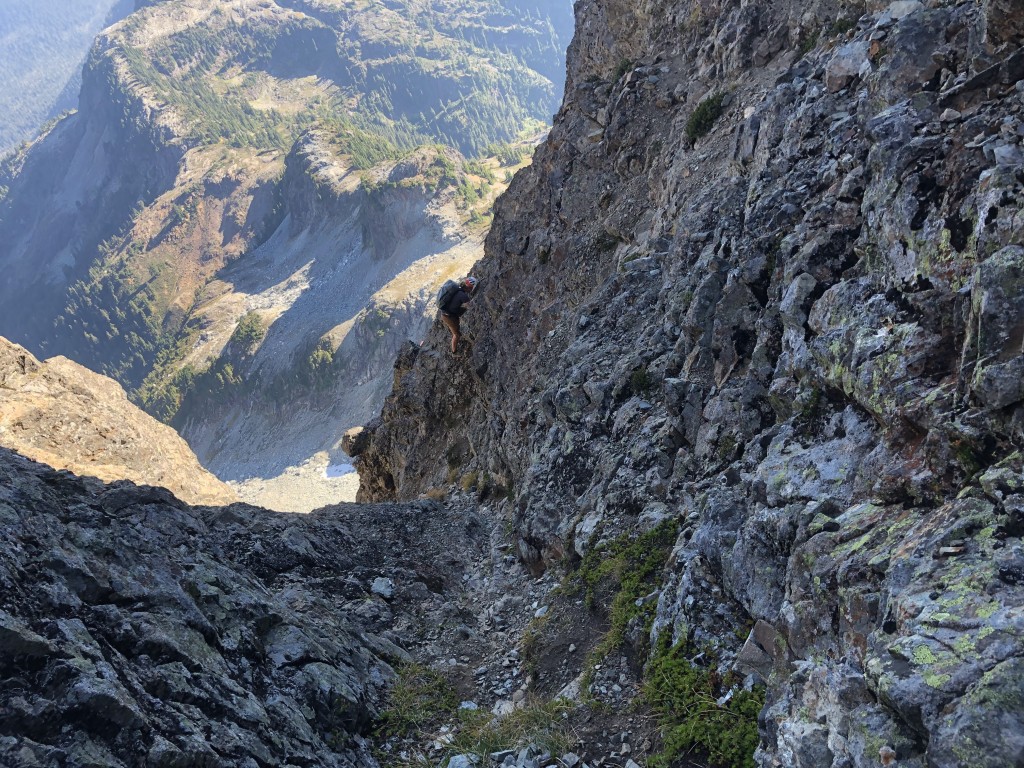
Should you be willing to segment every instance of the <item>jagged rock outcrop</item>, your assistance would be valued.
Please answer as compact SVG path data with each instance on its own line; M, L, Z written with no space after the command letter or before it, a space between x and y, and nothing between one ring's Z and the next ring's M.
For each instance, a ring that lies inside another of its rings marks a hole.
M660 0L640 4L580 2L565 103L545 144L500 202L480 266L481 294L465 319L468 351L452 359L442 329L400 357L383 418L369 426L358 460L366 499L410 498L445 483L450 468L482 472L511 489L520 557L540 569L574 559L618 534L674 517L682 529L660 591L654 632L714 653L723 671L735 661L769 685L757 762L763 766L1003 766L1020 764L1024 588L1020 585L1024 327L1024 231L1024 46L1016 4L936 2L775 4Z
M138 487L123 481L109 485L51 470L0 448L0 764L20 768L78 766L208 766L300 765L314 767L376 768L367 735L397 666L410 658L404 649L446 638L441 652L452 651L464 574L489 544L485 529L474 517L433 504L338 507L307 515L280 514L240 504L222 508L186 506L163 489Z
M227 504L237 500L233 491L201 466L186 442L172 428L160 423L130 403L121 385L60 356L41 363L23 348L0 337L0 445L56 468L109 481L124 480L167 488L185 502L195 504Z

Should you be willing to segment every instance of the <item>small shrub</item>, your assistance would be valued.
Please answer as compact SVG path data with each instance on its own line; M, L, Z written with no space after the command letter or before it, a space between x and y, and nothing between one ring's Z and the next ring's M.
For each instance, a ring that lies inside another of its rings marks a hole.
M721 460L728 461L733 458L737 444L735 436L731 434L727 434L719 441L718 450L718 455Z
M818 40L818 34L817 32L809 34L801 39L798 49L798 57L802 57L806 55L816 47Z
M552 614L550 612L544 616L532 618L523 631L520 648L525 667L532 672L536 669L538 658L541 651L541 639L545 627L550 620Z
M496 718L486 710L461 713L461 726L448 750L450 754L466 754L485 759L492 753L510 749L514 750L533 745L551 754L565 754L572 746L572 741L564 717L574 705L563 700L544 702L534 700L502 717Z
M687 121L686 132L689 139L693 141L704 136L709 132L723 112L723 107L726 94L721 92L707 97L700 102Z
M478 478L478 472L470 472L462 476L460 484L461 490L468 492L477 486Z
M638 396L647 396L654 388L654 381L648 370L644 367L640 367L632 372L630 378L630 388L633 393Z
M753 754L758 744L757 716L764 705L764 690L747 691L736 688L739 680L730 675L720 680L714 666L703 668L692 663L688 657L689 648L683 643L672 646L664 634L657 651L645 671L643 695L653 710L663 733L664 744L662 753L651 757L648 764L651 768L670 768L681 757L695 751L707 753L708 764L713 768L754 768ZM734 688L732 697L723 706L717 703L729 688Z
M476 483L478 497L482 499L492 490L492 479L486 471L480 474L477 484Z
M628 59L622 59L617 67L613 77L613 82L618 82L633 66L633 62Z
M426 498L435 501L440 501L446 498L447 492L441 488L430 488L425 494Z

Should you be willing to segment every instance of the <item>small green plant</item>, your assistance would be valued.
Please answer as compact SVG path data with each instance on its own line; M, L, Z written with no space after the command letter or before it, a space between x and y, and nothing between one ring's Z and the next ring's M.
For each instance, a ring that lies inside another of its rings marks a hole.
M588 608L593 608L600 593L611 593L608 611L610 629L598 647L597 656L603 656L620 646L624 639L628 627L634 619L642 618L646 627L653 618L654 603L642 603L641 599L657 588L663 569L677 536L678 526L676 520L666 520L650 531L632 539L627 534L605 545L594 548L585 555L575 578L584 592L584 599Z
M722 91L707 97L700 102L688 120L686 126L686 133L690 141L694 141L706 135L721 115L723 111L726 94Z
M646 367L640 367L633 371L630 376L630 388L633 393L638 396L645 396L650 394L654 389L655 382L653 378Z
M801 39L798 48L798 57L801 58L807 54L815 48L818 42L819 32L814 32L809 34L808 34Z
M710 768L754 768L753 755L758 743L757 717L764 704L764 690L745 691L738 687L739 680L730 675L720 679L712 663L708 669L690 662L691 649L684 643L671 646L667 635L663 635L656 652L646 668L643 693L654 712L663 733L664 743L662 753L651 757L648 764L651 768L669 768L680 758L693 752L706 752ZM731 689L733 693L726 703L719 704L725 692Z
M472 755L483 759L495 752L510 749L517 749L532 745L552 754L565 754L572 746L565 718L574 705L562 699L548 702L533 700L505 716L496 718L485 710L461 712L461 724L448 751L451 755L460 754Z
M726 461L731 460L733 457L737 446L737 442L734 435L730 434L726 434L719 442L718 449L718 455L721 460Z
M618 82L633 66L633 62L628 59L622 59L619 63L613 77L613 82Z
M460 486L462 490L468 492L477 486L479 474L475 471L464 474L460 482Z
M536 669L538 658L541 651L541 639L545 628L549 621L552 614L550 612L544 616L532 618L523 631L520 648L526 667L531 672Z
M403 737L418 733L455 713L458 705L458 698L450 681L438 671L420 664L412 663L402 666L398 671L398 677L387 696L385 709L381 713L376 731L381 738Z

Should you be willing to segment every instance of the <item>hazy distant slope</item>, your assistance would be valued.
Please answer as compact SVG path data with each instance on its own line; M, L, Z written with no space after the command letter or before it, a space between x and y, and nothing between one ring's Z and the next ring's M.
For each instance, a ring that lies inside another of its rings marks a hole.
M32 138L44 123L61 112L76 107L81 80L81 68L95 36L103 27L132 11L132 0L4 0L0 5L0 154L21 142Z

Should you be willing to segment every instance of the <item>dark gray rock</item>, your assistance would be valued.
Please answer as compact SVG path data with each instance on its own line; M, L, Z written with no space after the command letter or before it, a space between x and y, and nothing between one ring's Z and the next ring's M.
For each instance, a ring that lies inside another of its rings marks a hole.
M169 494L123 482L110 486L56 472L0 449L0 721L0 764L15 766L239 766L286 764L363 768L377 765L364 743L355 741L375 716L395 665L409 656L377 633L348 604L365 593L358 578L350 590L339 584L354 570L383 582L400 584L398 573L442 587L461 584L461 570L444 559L451 546L472 553L477 545L467 536L465 519L440 509L348 507L301 516L274 513L239 504L224 508L190 508ZM396 587L390 604L403 611L412 599L416 614L444 598L408 596ZM411 641L417 625L403 619ZM450 524L454 527L435 541L432 537Z

